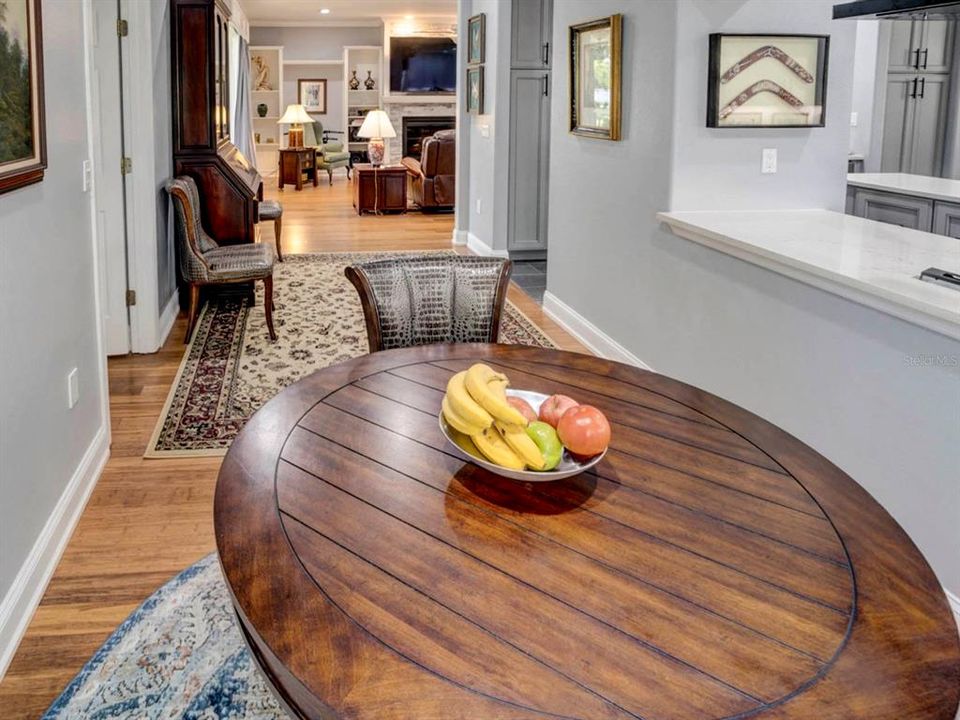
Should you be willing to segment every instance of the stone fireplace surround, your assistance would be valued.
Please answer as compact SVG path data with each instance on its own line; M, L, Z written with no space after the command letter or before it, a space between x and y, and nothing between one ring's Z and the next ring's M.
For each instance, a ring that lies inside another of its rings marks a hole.
M398 164L403 157L403 117L456 117L456 103L455 96L450 96L450 102L422 102L411 101L410 96L404 96L402 101L387 97L383 99L384 107L397 134L397 138L388 141L387 156L385 162L389 164Z

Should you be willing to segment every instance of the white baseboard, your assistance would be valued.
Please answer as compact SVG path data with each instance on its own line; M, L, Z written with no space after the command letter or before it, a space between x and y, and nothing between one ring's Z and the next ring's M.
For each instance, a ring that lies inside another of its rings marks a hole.
M505 250L495 250L471 232L466 232L468 249L477 255L487 257L496 257L509 258L509 253Z
M545 313L590 350L595 354L605 358L629 364L648 370L654 370L604 332L550 292L545 291L542 305Z
M452 245L468 245L468 231L458 230L455 228L452 234Z
M4 675L41 599L109 456L109 435L107 423L103 423L84 455L54 508L28 556L16 576L10 589L0 603L0 681Z
M175 289L169 301L163 309L161 313L159 325L158 349L164 345L171 331L180 311L179 292Z

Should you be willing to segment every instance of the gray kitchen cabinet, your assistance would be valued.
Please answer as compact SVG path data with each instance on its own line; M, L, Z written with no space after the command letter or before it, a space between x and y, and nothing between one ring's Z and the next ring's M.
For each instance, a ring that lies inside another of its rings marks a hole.
M955 24L952 20L894 20L888 21L890 29L890 45L887 71L891 73L914 73L919 72L946 73L950 72Z
M955 21L945 20L918 20L913 22L921 28L920 39L918 46L919 54L914 53L919 65L918 70L925 73L949 73L951 69L955 28Z
M881 172L900 172L920 175L939 176L942 168L943 150L947 119L947 97L950 76L930 74L918 75L898 75L888 74L884 113L881 158Z
M934 204L933 215L933 224L932 231L938 234L960 239L960 204L936 201Z
M887 72L916 72L915 62L916 50L920 44L922 32L915 21L903 20L885 21L890 27L890 43L889 58ZM917 38L913 38L916 32Z
M853 214L868 219L923 231L930 231L933 217L933 201L929 199L884 192L861 188L857 188Z
M508 181L508 249L512 258L540 259L546 256L547 244L547 226L550 116L549 73L543 70L512 70L511 75L510 100L510 153Z
M906 168L909 164L909 155L912 148L912 139L913 117L915 106L912 100L912 91L915 75L904 76L891 74L887 78L885 103L883 119L883 130L881 152L881 172L909 172Z
M907 172L913 174L939 177L942 169L943 155L943 148L946 132L949 80L949 75L921 75L917 84L916 98L912 100L914 107L912 132L910 137L912 145Z
M552 50L552 0L512 0L511 67L518 69L544 69L550 67Z

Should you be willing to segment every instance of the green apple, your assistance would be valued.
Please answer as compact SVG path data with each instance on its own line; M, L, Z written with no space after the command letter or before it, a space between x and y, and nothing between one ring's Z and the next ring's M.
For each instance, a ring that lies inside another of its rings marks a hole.
M537 446L543 456L545 463L544 470L552 470L560 463L564 449L556 430L546 422L540 421L533 421L528 424L526 428L527 433Z

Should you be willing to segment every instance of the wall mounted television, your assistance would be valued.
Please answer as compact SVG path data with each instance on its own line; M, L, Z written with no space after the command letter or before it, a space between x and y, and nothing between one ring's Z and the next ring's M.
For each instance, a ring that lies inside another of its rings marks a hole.
M456 64L456 43L452 38L440 37L393 37L390 41L390 92L395 93L422 94L453 94L456 90L457 69Z

